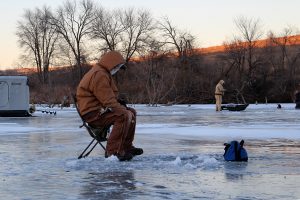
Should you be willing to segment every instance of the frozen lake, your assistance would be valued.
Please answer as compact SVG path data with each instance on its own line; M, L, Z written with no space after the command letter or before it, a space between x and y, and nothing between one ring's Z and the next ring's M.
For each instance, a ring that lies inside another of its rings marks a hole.
M24 199L47 199L51 200L64 199L70 200L77 199L223 199L300 199L300 110L294 110L295 104L282 104L282 109L276 109L276 104L260 105L250 105L244 112L215 111L214 105L187 105L148 107L143 105L135 106L138 116L135 145L144 149L144 154L128 162L120 162L113 158L105 159L103 150L97 146L88 158L77 160L77 157L91 140L85 129L79 129L80 120L74 108L58 109L55 116L43 113L35 113L35 117L23 118L0 118L0 195L1 199L17 200ZM234 139L239 140L244 139L249 158L248 163L225 162L222 157L224 150L223 143Z

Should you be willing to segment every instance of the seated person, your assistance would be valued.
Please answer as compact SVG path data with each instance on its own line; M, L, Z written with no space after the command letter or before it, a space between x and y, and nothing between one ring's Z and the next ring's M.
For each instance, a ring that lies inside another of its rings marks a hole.
M140 155L144 152L142 149L133 146L133 142L135 133L136 121L136 111L132 108L127 107L125 103L118 101L118 90L114 82L112 75L118 72L120 68L125 68L125 60L119 52L111 51L106 53L100 58L99 63L92 67L89 72L86 73L80 82L76 93L80 113L85 121L92 127L105 127L113 125L113 127L107 142L105 157L109 157L113 155L117 156L120 161L126 161L131 160L133 156Z

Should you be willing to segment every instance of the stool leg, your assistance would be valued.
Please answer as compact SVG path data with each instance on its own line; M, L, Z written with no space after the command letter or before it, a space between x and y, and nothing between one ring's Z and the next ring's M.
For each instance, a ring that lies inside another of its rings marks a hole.
M86 151L91 145L95 140L95 137L84 150L80 155L78 158L79 159L80 159L84 156L83 155ZM97 143L96 142L96 144L97 144Z

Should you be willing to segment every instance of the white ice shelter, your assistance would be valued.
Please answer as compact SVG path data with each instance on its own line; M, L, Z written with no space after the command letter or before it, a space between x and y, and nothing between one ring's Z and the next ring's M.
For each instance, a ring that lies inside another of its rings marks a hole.
M29 116L29 91L28 80L26 76L0 76L0 117L21 116Z

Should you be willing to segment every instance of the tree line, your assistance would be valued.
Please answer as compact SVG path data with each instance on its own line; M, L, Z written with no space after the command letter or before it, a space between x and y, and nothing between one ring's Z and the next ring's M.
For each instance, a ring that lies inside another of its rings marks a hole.
M239 16L234 20L237 30L232 40L224 42L225 50L215 53L208 53L201 52L196 44L197 37L189 32L176 27L167 16L156 20L148 10L131 8L109 10L91 0L66 1L55 9L45 6L41 8L28 9L17 23L17 32L18 42L24 53L21 60L22 64L36 65L36 73L30 75L31 85L34 101L50 101L57 102L62 96L75 91L77 85L81 78L102 53L111 50L117 50L121 52L129 64L128 70L117 75L116 80L120 90L130 103L147 103L153 105L160 103L172 104L177 103L214 103L214 87L220 79L225 79L227 91L225 97L225 102L245 102L252 103L256 101L261 102L289 102L293 101L295 90L299 87L300 77L299 55L300 57L299 38L294 36L298 33L291 27L284 28L282 32L278 34L269 31L266 38L259 19L249 18ZM50 66L62 66L62 64L69 67L50 70Z
M134 56L144 55L153 50L157 51L171 45L175 46L180 55L185 45L182 41L188 42L190 46L193 41L192 35L174 28L167 16L158 22L153 18L148 10L130 8L110 10L106 9L90 0L71 1L67 0L63 4L53 11L51 8L47 7L31 9L26 10L22 18L17 24L17 35L20 47L24 49L24 60L36 66L40 79L43 84L48 84L49 65L65 65L76 66L78 69L78 79L83 76L82 65L87 62L96 60L102 52L110 50L117 50L121 52L128 62ZM157 40L161 36L163 36L162 40Z

